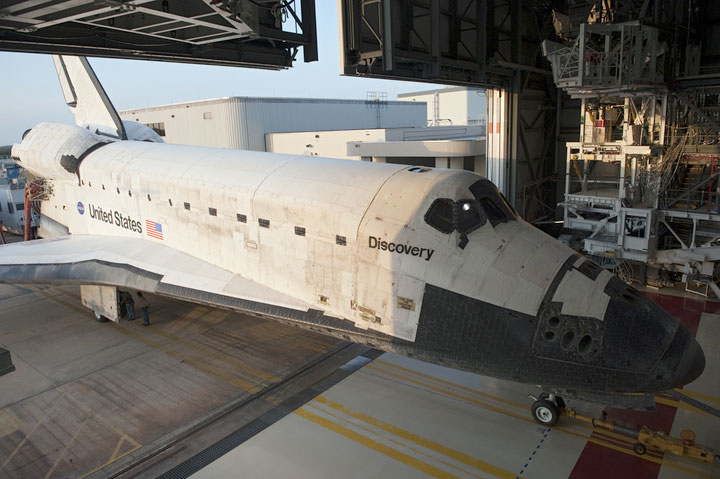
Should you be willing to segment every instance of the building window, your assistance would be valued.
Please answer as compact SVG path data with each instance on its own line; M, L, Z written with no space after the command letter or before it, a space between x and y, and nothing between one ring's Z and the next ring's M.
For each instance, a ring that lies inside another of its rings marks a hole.
M172 204L172 200L170 199L168 199L169 206L170 206L174 205Z
M12 203L10 202L7 203L8 207L8 213L12 214L13 212L14 214L14 208Z
M347 242L346 241L346 237L344 236L336 235L336 244L342 246L346 246Z
M186 202L184 204L184 209L186 210L190 210L190 203Z
M19 212L20 211L24 210L24 203L18 203L16 204L16 208Z
M265 228L269 228L270 226L270 221L266 219L259 219L258 222L259 222L259 226Z
M306 229L303 227L296 226L294 227L295 235L301 236L305 236L306 232Z
M2 212L2 207L0 203L0 212Z
M206 120L212 119L212 112L204 112L203 115L203 119Z
M151 201L151 197L148 193L147 197L148 201Z
M166 133L165 131L165 127L164 122L159 122L157 123L149 123L144 125L148 127L155 131L159 136L164 137Z
M217 209L215 208L210 207L209 210L209 215L212 216L217 216Z
M243 223L247 223L247 216L243 214L237 214L236 217L237 217L237 221Z

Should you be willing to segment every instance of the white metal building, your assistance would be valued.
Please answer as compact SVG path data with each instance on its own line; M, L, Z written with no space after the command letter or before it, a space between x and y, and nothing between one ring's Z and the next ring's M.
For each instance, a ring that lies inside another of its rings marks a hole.
M266 135L266 148L269 152L318 156L434 167L472 170L484 175L486 171L485 158L485 126L452 126L446 127L367 129L357 130L313 131L282 133L271 133Z
M153 128L169 143L265 151L265 133L305 131L320 131L346 129L425 127L425 104L402 101L372 102L360 100L281 98L225 97L221 98L120 111L121 119L140 122Z
M398 101L417 102L425 102L427 106L427 125L432 126L463 125L476 125L485 124L487 105L485 90L462 87L451 87L440 89L414 92L398 95Z

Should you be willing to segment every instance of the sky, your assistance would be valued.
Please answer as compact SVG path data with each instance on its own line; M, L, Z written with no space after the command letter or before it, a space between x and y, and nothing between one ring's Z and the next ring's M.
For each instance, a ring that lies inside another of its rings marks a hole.
M284 97L365 99L368 91L386 92L388 101L396 99L396 94L442 87L432 84L340 76L336 2L323 2L324 8L317 10L319 61L306 64L302 60L302 51L291 69L280 71L273 71L244 68L99 58L89 58L91 65L116 108L120 110L196 100L232 96L259 96ZM34 125L46 121L75 123L64 101L50 55L0 52L0 63L3 72L0 76L0 146L19 142L23 132Z

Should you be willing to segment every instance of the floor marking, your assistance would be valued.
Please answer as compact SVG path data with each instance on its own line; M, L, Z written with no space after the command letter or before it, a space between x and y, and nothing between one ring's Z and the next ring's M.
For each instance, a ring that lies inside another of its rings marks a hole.
M174 334L155 328L151 328L149 332L165 337L210 356L233 367L239 368L241 372L245 372L270 383L278 382L280 379L275 376L248 365L243 361L233 358L229 358L227 354L201 346L196 343L184 339ZM252 379L247 376L246 379Z
M425 378L474 394L500 401L506 404L510 404L524 409L528 405L516 402L495 396L475 389L460 385L456 383L438 378L434 376L422 373L380 359L376 359L373 364L380 364L384 366L389 366L417 376Z
M414 380L395 374L388 372L376 367L377 360L371 364L367 365L364 370L372 369L376 370L382 374L386 374L397 377L403 380L423 386L447 396L455 398L501 414L513 417L527 422L534 423L532 419L528 417L518 415L512 412L467 397ZM631 450L624 449L613 444L580 434L563 427L556 426L552 428L591 443L645 460L657 463L702 477L712 477L700 471L683 466L650 457L647 455L639 456ZM586 429L593 430L589 425Z
M36 289L36 292L41 295L49 299L73 310L83 315L88 317L92 316L92 312L88 309L84 307L80 307L64 300L57 298L62 294L52 295L43 290Z
M498 413L516 418L526 422L535 423L530 417L514 413L510 411L475 399L470 397L458 394L443 388L436 387L420 381L411 379L405 376L380 369L373 364L370 364L363 369L368 369L377 371L382 374L396 377L405 382L418 385L436 392L447 397L451 397Z
M60 393L50 408L43 410L44 415L44 419L39 419L38 421L16 446L10 455L0 466L0 471L4 470L14 457L25 444L28 440L31 435L43 424L49 419L51 419L50 414L59 403L61 399L65 396L65 393Z
M244 391L251 393L257 393L263 389L256 384L234 377L226 373L217 370L208 365L185 354L173 350L171 344L162 344L146 337L142 334L132 331L128 328L116 325L112 325L116 330L138 341L150 346L159 351L183 362L217 378Z
M549 433L553 429L549 428L545 428L543 431L543 435L538 444L535 448L531 453L523 467L515 478L516 479L521 479L522 476L528 468L536 454L540 449L543 444Z
M380 437L388 441L401 447L440 463L446 466L479 479L483 479L483 476L479 476L478 474L468 471L448 462L433 456L428 453L404 443L391 437L391 435L380 433L340 415L330 412L311 403L306 405L318 411L327 416L330 416L338 420L348 424L356 428L363 430L372 435Z
M122 444L124 443L125 439L121 436L110 458L110 462L112 462L117 459L117 454L118 454Z
M349 416L369 424L377 428L395 435L404 439L415 443L427 449L437 452L469 466L482 471L504 479L514 479L517 475L481 460L433 441L425 438L394 425L352 409L341 404L330 400L322 396L317 396L314 401L327 406Z
M343 426L337 424L327 419L312 413L303 408L299 408L293 412L307 420L345 437L353 441L399 462L400 462L434 478L449 479L457 477L450 473L411 456L396 450L388 446L371 439Z
M696 470L691 468L652 457L647 454L641 456L634 453L634 451L620 447L610 443L591 437L587 437L558 426L554 426L553 429L574 436L591 443L625 454L635 457L639 459L649 461L683 471L701 477L713 478L717 476L707 474L704 472Z
M20 429L20 425L15 420L12 414L4 408L0 407L0 438L4 437Z
M683 409L695 412L706 414L711 416L716 417L716 416L708 412L686 403L672 399L668 399L663 397L655 396L655 402L661 404L669 406Z
M130 454L134 452L141 447L139 444L138 445L122 454L121 455L111 459L99 466L93 469L78 477L77 479L83 479L106 467L116 461L121 459Z
M76 440L78 436L84 429L87 422L91 415L87 414L77 429L73 434L69 442L67 442L52 466L49 470L44 477L44 479L49 479L52 475L59 464L67 453L69 449L73 444Z
M673 389L677 392L696 399L701 399L714 402L720 403L720 397L707 394L699 392L682 389Z

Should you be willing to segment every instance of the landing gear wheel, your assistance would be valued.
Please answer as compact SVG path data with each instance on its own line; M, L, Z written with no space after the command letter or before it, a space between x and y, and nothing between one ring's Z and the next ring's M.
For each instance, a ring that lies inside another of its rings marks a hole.
M556 424L559 418L559 411L557 406L548 400L540 399L533 403L531 410L533 418L540 424L545 426L550 427Z
M641 443L638 442L633 444L633 450L636 454L640 455L644 455L646 452L646 446Z
M99 312L95 311L94 310L94 315L96 320L99 322L103 323L108 321L108 318L100 314Z
M566 405L563 399L559 396L555 396L555 405L556 403L558 409L561 410L566 408ZM548 393L544 392L539 395L539 399L545 400L549 400L550 395Z

